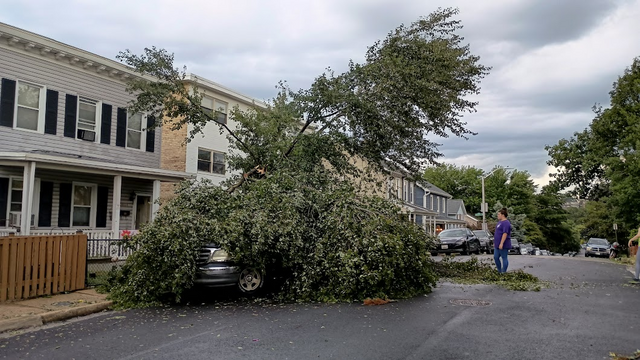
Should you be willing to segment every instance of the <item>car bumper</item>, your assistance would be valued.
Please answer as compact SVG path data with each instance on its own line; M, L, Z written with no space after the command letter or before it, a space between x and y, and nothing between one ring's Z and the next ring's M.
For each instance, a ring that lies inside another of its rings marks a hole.
M609 251L607 250L605 251L586 251L585 254L589 256L598 257L609 257Z
M456 245L458 244L441 244L432 252L445 253L460 253L466 250L466 245L464 244Z
M240 272L238 267L226 265L224 266L204 266L198 267L196 274L196 278L194 282L196 285L205 286L228 286L237 284L239 279L239 274Z

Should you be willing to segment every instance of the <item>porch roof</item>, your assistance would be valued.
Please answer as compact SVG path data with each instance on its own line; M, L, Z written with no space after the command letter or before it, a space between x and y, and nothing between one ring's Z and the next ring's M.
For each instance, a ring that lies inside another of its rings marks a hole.
M89 159L77 156L66 156L24 152L0 152L0 165L21 165L26 162L35 162L37 168L100 174L109 175L120 175L128 177L171 182L176 182L196 176L195 174L184 172L128 165L94 159Z
M402 208L410 213L418 215L435 216L439 213L436 212L413 204L408 203L404 203L400 205Z

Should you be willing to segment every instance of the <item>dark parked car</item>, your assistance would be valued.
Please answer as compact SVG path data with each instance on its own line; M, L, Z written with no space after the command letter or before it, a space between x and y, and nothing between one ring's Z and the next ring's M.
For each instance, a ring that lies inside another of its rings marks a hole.
M607 239L599 238L590 238L586 244L585 257L609 257L609 252L610 244Z
M509 249L508 253L511 254L521 255L520 249L520 245L517 239L515 238L511 238L511 249Z
M211 287L236 286L242 292L248 295L258 293L263 287L265 283L265 275L261 272L251 268L242 268L237 266L231 260L227 252L214 244L207 244L201 250L197 262L197 270L195 282L196 285Z
M477 236L479 240L481 245L481 249L489 254L493 253L494 249L494 243L493 236L490 231L484 230L476 230L472 232Z
M431 250L431 254L435 256L439 253L456 253L469 254L473 253L480 254L481 248L480 242L478 238L471 230L464 228L457 228L455 229L447 229L439 233L436 248L437 249Z

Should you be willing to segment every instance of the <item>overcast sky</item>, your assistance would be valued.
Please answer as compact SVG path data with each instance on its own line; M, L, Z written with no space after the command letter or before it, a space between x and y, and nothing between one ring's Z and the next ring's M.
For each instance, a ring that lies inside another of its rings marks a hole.
M393 0L243 0L229 1L207 0L130 0L90 1L0 0L0 21L112 59L124 48L140 54L144 47L157 46L175 53L176 65L186 65L189 71L257 99L271 99L275 94L275 86L279 80L286 80L293 89L306 88L328 66L340 73L346 69L349 59L361 63L368 46L402 23L408 24L441 7L459 7L463 28L462 32L473 53L481 56L481 64L494 67L483 83L477 112L465 117L469 129L479 134L467 140L456 138L442 139L443 162L476 166L488 171L495 165L509 166L528 171L537 183L546 184L550 170L546 164L548 156L544 148L587 127L592 118L591 107L596 103L609 105L608 93L616 79L640 52L640 0L451 0L447 1Z

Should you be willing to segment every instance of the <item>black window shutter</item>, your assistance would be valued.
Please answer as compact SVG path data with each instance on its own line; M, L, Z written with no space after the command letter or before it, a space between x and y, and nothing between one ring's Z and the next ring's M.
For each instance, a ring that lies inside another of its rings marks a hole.
M76 138L76 131L77 109L77 96L68 94L66 94L65 116L64 129L64 136Z
M102 104L101 132L101 136L100 143L110 145L111 132L112 110L112 106L107 104Z
M154 152L155 142L155 130L151 129L155 124L155 117L153 116L148 116L147 119L147 125L146 146L146 151L149 152Z
M7 226L7 204L8 198L9 182L9 178L0 178L0 226L4 227Z
M38 227L51 227L51 221L53 198L53 190L54 184L51 182L41 181L40 188L39 210L38 213Z
M126 125L127 117L127 112L125 108L117 108L117 117L116 140L116 146L125 147L126 140L126 136L127 124Z
M72 192L72 183L61 183L60 186L59 211L58 218L58 227L70 227L71 210Z
M1 83L0 106L0 126L13 127L13 120L15 100L16 82L13 80L5 79L3 78Z
M98 186L97 195L97 199L96 222L96 227L101 228L105 228L107 225L108 198L109 191L109 187Z
M53 90L47 90L46 99L45 124L44 133L49 134L56 135L57 131L58 109L58 92Z

